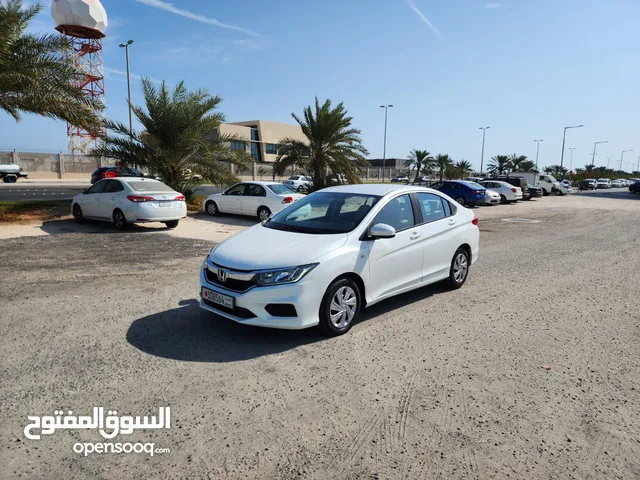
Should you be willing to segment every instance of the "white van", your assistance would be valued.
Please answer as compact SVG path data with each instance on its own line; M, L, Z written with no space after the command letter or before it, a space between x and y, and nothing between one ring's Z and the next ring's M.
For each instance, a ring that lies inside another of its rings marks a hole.
M560 187L558 182L552 175L546 174L537 174L529 172L513 172L507 175L509 176L518 177L523 177L531 184L538 187L542 188L545 196L550 194Z

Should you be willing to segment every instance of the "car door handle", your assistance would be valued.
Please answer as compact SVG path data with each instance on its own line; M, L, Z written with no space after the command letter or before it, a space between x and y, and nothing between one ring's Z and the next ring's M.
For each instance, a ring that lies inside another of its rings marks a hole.
M412 232L409 238L411 239L409 240L414 240L418 239L421 235L421 232L420 232L414 231L416 232Z
M453 220L449 220L448 225L452 226L456 224L456 220L452 219Z

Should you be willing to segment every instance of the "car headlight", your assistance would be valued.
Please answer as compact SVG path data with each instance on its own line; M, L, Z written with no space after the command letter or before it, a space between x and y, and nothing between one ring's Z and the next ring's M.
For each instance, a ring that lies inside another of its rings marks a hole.
M261 272L255 275L253 279L257 284L265 286L285 284L298 282L301 279L319 264L315 263L311 264L268 271Z

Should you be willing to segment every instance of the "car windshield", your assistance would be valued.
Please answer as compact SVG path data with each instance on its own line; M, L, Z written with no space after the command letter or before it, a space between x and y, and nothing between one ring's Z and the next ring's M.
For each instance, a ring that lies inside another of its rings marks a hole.
M132 189L137 192L174 192L174 190L170 187L161 182L155 181L134 181L132 182L127 182Z
M295 193L295 192L286 186L281 184L270 184L266 185L272 192L278 195L283 194L290 194Z
M267 228L300 233L319 234L330 234L347 233L356 228L375 204L380 200L380 196L360 194L335 192L316 192L295 203L273 216L263 225Z

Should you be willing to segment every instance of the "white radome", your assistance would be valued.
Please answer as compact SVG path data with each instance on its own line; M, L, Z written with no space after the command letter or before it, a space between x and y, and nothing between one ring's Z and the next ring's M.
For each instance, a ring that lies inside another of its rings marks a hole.
M104 34L107 26L107 17L106 12L99 0L54 0L51 7L51 14L57 26L66 25L80 26L96 30Z

